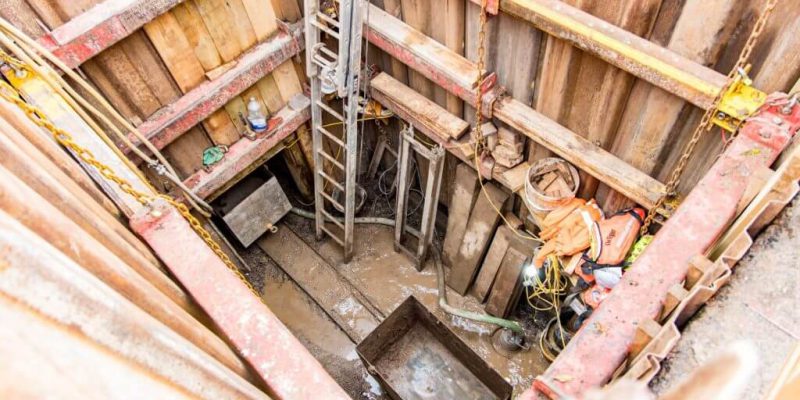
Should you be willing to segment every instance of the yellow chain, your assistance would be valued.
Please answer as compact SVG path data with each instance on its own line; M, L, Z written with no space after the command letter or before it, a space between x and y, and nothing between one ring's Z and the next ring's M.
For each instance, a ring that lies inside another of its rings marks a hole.
M719 105L721 98L727 91L738 73L745 68L747 62L765 27L769 17L776 5L777 0L768 0L739 56L737 62L728 75L728 80L715 97L710 107L706 109L699 124L694 131L681 156L672 172L668 181L665 186L665 192L648 212L640 231L641 236L647 234L648 230L658 211L666 202L670 198L674 197L683 171L688 163L688 161L704 132L708 131L711 125L711 121Z
M90 150L83 147L74 141L71 134L56 126L36 107L24 101L17 90L6 81L0 80L0 97L14 104L24 111L27 117L38 126L47 129L55 140L64 147L72 151L74 155L93 167L106 179L116 184L120 190L129 195L141 204L147 206L157 198L161 198L177 209L194 230L223 262L246 286L256 297L260 298L256 290L247 280L196 217L193 216L186 205L165 194L154 195L137 190L125 179L121 177L108 166L97 159ZM14 64L9 61L14 59L0 56L6 62L17 68L29 70L25 64Z

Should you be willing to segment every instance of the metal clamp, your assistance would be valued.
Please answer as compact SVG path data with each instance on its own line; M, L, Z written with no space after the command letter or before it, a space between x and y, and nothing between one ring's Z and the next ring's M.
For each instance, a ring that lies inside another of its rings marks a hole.
M733 81L727 88L725 92L721 95L718 107L712 119L712 123L730 132L735 132L744 121L746 119L755 113L767 100L767 94L753 87L752 82L745 69L740 68Z

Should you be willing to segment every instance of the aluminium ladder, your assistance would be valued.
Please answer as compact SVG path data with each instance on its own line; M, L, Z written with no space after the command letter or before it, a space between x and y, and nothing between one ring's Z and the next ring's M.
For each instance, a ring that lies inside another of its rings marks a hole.
M353 251L353 229L355 212L357 151L357 129L361 59L363 0L304 0L305 16L306 66L311 88L311 102L313 146L316 238L320 241L325 233L342 246L344 253L344 262L349 262ZM343 133L341 138L323 126L323 111L341 123ZM323 95L334 92L341 102L341 113L336 110L336 106L323 100ZM332 215L326 209L327 203L344 213L344 222ZM330 14L320 6L322 2L339 9ZM336 42L337 46L329 46L322 39L322 33L326 34L329 43ZM325 147L334 151L335 155L326 151ZM326 173L325 165L331 166ZM345 204L340 204L343 195Z

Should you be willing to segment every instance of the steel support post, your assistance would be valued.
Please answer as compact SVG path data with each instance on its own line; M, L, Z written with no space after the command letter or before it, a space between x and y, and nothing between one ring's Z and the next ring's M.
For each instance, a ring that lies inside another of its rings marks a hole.
M250 289L244 282L244 278L231 271L200 237L192 232L192 228L176 209L160 199L140 209L130 222L132 229L144 239L159 255L176 278L192 295L238 352L264 380L274 399L317 399L322 392L328 399L350 399L347 395L302 344Z
M600 386L607 382L627 357L639 323L657 317L671 287L685 280L691 258L707 253L736 216L738 205L757 170L771 165L800 128L800 105L788 108L767 105L745 123L739 134L657 234L647 249L631 267L601 306L592 315L542 376L533 383L535 390L554 397L557 392L576 396L586 389ZM532 399L535 395L532 391L522 398ZM569 380L559 379L569 375Z

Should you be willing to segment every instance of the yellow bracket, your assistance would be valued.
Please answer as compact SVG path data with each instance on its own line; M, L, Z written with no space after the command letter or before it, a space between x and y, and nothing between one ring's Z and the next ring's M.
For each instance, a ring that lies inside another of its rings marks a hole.
M712 123L730 132L735 132L743 121L758 110L766 101L767 94L751 86L753 81L747 76L746 70L740 70L721 98L716 111L712 119Z

